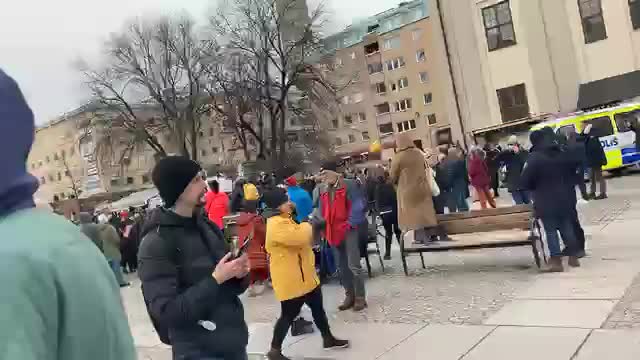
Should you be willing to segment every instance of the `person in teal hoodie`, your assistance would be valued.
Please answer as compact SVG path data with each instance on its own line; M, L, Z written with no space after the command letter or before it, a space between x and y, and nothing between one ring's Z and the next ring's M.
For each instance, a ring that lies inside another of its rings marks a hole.
M118 284L99 249L71 222L48 211L36 209L33 196L38 187L38 181L26 171L26 163L34 138L34 117L15 81L0 69L0 167L2 171L0 178L0 282L3 288L0 292L0 359L41 360L136 360L135 348L121 300Z

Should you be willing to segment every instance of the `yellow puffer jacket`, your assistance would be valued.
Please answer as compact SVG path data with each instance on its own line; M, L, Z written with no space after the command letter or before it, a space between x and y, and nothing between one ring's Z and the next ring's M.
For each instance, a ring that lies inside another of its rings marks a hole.
M302 296L314 290L320 283L316 273L314 255L312 249L312 226L308 223L297 224L289 215L280 214L267 219L266 232L266 250L270 256L270 273L276 298L280 301L288 300Z

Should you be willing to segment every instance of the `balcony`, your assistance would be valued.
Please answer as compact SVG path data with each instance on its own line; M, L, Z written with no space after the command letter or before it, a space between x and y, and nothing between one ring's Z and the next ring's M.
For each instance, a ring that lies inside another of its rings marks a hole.
M370 56L381 53L380 52L380 47L378 42L377 41L364 46L364 48L365 56L369 57Z

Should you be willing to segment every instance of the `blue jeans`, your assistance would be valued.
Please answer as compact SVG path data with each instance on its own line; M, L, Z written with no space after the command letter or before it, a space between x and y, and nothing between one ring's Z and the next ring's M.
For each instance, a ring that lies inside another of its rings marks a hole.
M548 245L550 256L562 256L562 252L560 246L560 240L557 233L560 233L563 242L569 256L574 255L576 248L576 237L571 216L569 214L561 217L552 216L548 217L542 217L541 219L543 223Z
M528 204L532 203L531 202L530 195L528 191L522 190L514 190L511 194L514 201L517 205Z
M120 261L111 259L107 259L108 263L115 276L117 281L119 285L123 285L126 284L121 271Z
M469 211L469 206L466 199L467 185L465 181L460 181L456 184L454 184L448 193L449 197L448 205L450 213L456 212Z

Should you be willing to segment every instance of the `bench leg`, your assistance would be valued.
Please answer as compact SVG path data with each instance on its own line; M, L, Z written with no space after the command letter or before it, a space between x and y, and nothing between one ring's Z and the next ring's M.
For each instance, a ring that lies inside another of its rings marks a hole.
M420 257L423 270L424 269L426 269L426 266L424 261L423 254L422 252L418 253L420 254Z
M370 263L369 257L368 253L365 257L365 261L367 269L369 279L370 278L372 278L371 264Z
M400 246L400 253L404 271L406 277L407 275L408 277L408 271L406 259L406 254L404 248L406 231L401 233L399 244Z

